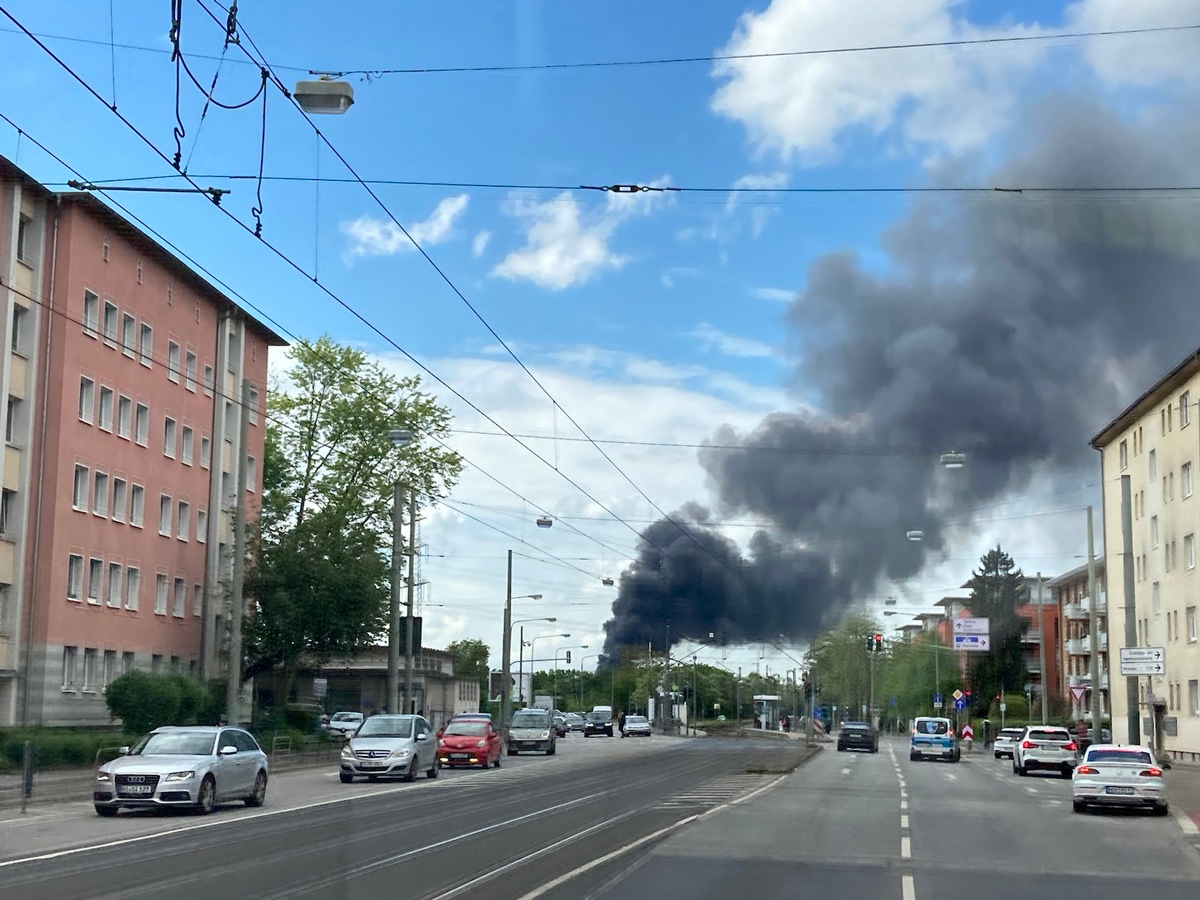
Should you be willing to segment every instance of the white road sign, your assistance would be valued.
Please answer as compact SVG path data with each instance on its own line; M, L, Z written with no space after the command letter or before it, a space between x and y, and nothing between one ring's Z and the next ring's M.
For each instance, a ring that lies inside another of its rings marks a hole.
M1120 671L1122 675L1161 675L1165 670L1165 650L1161 647L1127 647L1120 649Z
M964 634L987 635L990 631L990 620L986 617L959 617L954 620L953 630L955 634Z
M990 637L986 634L960 634L956 633L954 636L954 649L959 650L987 652L990 648Z

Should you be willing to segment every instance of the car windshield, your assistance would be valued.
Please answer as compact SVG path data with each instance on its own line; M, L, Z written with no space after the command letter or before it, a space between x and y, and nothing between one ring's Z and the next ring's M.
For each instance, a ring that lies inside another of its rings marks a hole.
M869 731L871 727L867 724L861 723L847 723L842 726L842 731Z
M482 736L486 733L487 723L482 721L468 721L453 722L447 726L444 735L472 736Z
M1014 740L1020 737L1023 732L1021 729L1003 729L998 736L1001 739Z
M356 737L399 738L409 738L412 733L413 721L410 717L377 715L366 719L357 732Z
M636 716L627 716L626 720L626 724L647 724L648 722L647 718L643 716Z
M594 723L604 723L610 721L608 714L599 712L593 712L588 714L588 720Z
M935 735L943 735L949 733L949 724L947 720L933 719L916 720L916 733L920 734Z
M549 718L548 714L543 712L523 711L519 711L513 715L512 727L517 728L545 728L549 723Z
M1032 741L1057 742L1061 742L1066 743L1072 740L1071 736L1064 730L1034 729L1029 732L1028 739Z
M1116 762L1130 764L1150 764L1152 760L1149 752L1136 749L1097 749L1088 751L1087 762Z
M213 752L215 735L210 732L158 732L147 735L130 751L130 755L166 755L195 756L208 755Z
M333 722L358 722L362 720L361 714L351 713L336 713L331 720Z

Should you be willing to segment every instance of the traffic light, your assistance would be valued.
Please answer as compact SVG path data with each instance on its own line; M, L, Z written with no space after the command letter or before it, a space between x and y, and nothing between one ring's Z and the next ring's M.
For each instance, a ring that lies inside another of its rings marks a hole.
M873 647L876 652L881 652L883 648L883 638L882 634L874 634Z
M875 644L873 636L868 635L866 638L866 648L868 652L872 652L875 648Z
M565 653L565 660L566 664L571 664L571 650L566 650Z

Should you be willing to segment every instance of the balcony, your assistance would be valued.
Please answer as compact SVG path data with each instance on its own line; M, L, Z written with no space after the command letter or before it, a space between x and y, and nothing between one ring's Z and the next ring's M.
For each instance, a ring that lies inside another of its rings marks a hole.
M1086 655L1090 654L1090 638L1085 637L1069 639L1065 643L1065 648L1067 653L1071 655Z
M1067 678L1068 687L1081 687L1090 688L1091 684L1091 679L1090 675L1082 674L1069 674Z
M1068 619L1079 620L1087 619L1089 616L1089 612L1088 608L1080 603L1069 603L1064 605L1063 610L1064 617Z
M1021 642L1027 644L1040 644L1041 640L1041 631L1038 629L1030 629L1022 635Z

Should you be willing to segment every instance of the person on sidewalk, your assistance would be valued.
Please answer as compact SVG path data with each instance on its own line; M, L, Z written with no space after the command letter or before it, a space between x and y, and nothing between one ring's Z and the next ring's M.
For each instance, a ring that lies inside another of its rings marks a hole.
M621 711L618 715L617 720L621 738L627 737L625 728L626 724L626 715L624 711Z

